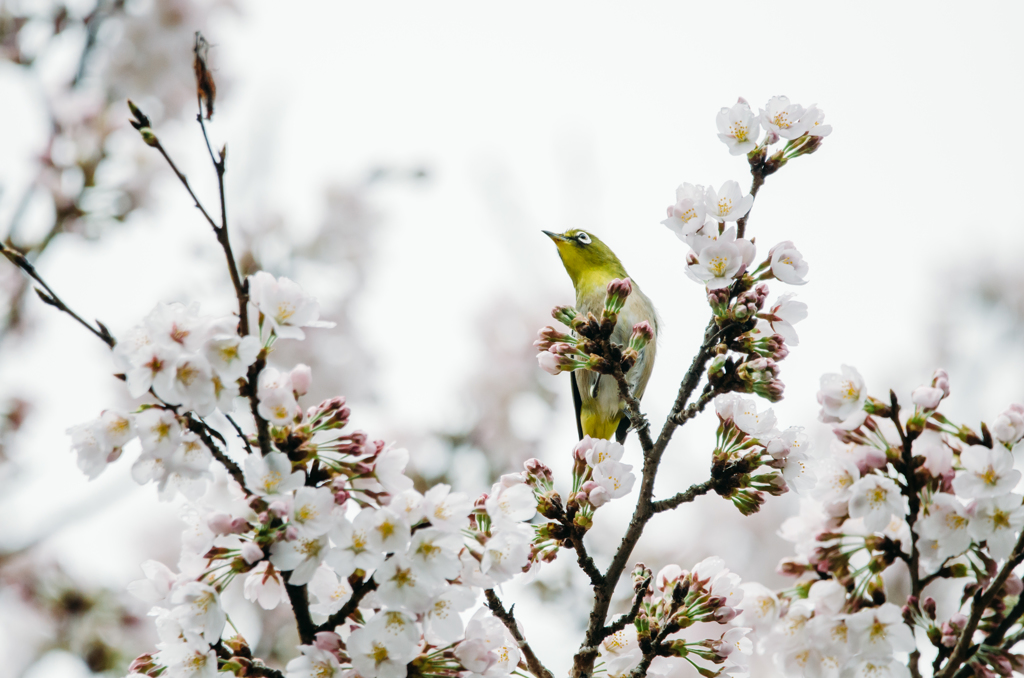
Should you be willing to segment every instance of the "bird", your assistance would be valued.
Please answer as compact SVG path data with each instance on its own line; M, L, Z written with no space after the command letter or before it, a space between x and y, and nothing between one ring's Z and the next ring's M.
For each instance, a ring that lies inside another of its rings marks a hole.
M629 277L620 260L608 246L592 233L579 229L571 229L561 234L543 231L555 244L562 262L575 288L577 313L585 314L589 312L600 318L604 306L607 285L614 279ZM620 443L625 441L629 428L629 419L624 415L625 405L614 377L579 368L571 376L571 380L578 435L581 440L586 436L603 439L615 438ZM618 321L611 337L612 341L623 346L628 344L634 324L647 320L654 332L654 337L642 350L634 365L625 375L635 398L640 399L644 393L654 365L658 327L658 315L652 303L631 278L632 290L618 316Z

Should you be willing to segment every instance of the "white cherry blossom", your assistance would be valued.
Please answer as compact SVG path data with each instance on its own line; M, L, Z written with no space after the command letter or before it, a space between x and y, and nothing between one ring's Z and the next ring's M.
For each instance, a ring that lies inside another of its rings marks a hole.
M1024 522L1024 507L1022 507L1022 496L1017 494L1007 494L997 497L978 499L970 508L971 518L968 529L976 542L986 541L989 553L993 558L1000 559L1008 557L1012 551Z
M264 333L252 332L265 338L272 332L279 338L304 339L305 335L301 327L333 327L335 323L319 321L319 305L313 297L305 293L298 284L287 278L276 279L271 274L260 271L248 277L251 303L255 304L256 312L249 312L250 322L262 321L260 327Z
M893 515L902 518L905 514L903 500L898 487L891 479L876 475L869 475L857 481L851 488L851 498L849 502L849 514L851 518L863 518L865 526L871 532L883 531L890 522Z
M823 137L827 136L831 133L832 129L831 125L824 124L825 113L817 108L816 104L811 104L800 118L799 125L805 128L808 135L818 137Z
M226 621L226 614L221 606L219 594L213 587L198 581L190 581L177 586L171 594L171 603L177 606L172 610L172 615L185 631L203 636L207 643L213 644L220 640Z
M432 604L434 596L443 588L443 579L433 576L429 569L417 566L405 555L395 554L384 562L374 574L374 580L378 583L377 596L383 604L391 608L401 608L414 612L423 612Z
M288 662L286 669L286 678L340 678L344 673L337 658L334 653L320 648L314 645L300 645L299 649L301 654Z
M500 527L512 525L532 518L536 512L536 500L533 495L533 489L524 483L518 483L510 487L499 482L494 484L484 506L488 514L495 526Z
M332 513L335 507L334 496L328 487L301 487L296 490L289 512L289 524L297 528L301 537L317 537L327 533L333 524Z
M791 104L787 96L776 96L771 98L765 108L760 110L760 120L766 131L776 133L782 138L791 140L797 138L806 132L809 119L802 120L806 114L805 108L797 104Z
M753 195L743 195L738 182L731 180L724 182L720 189L716 192L713 186L708 186L705 191L705 205L707 216L718 222L736 221L746 215L753 203Z
M349 599L353 591L346 578L339 579L338 575L329 567L321 565L314 574L308 585L308 590L317 601L309 606L312 613L330 616L339 610Z
M894 652L911 652L916 646L912 630L904 622L901 608L891 603L885 603L877 607L863 609L848 616L846 622L850 632L851 642L855 650L867 657L888 658Z
M425 640L432 644L442 646L455 642L463 637L464 625L459 613L472 607L476 600L477 596L469 587L457 585L447 585L435 598L431 604L426 610L423 622Z
M267 498L282 496L303 487L305 480L305 474L300 471L292 471L292 463L284 453L278 452L273 452L265 456L257 454L248 455L243 462L243 476L247 488L256 495Z
M1001 496L1010 492L1015 488L1021 477L1021 472L1013 469L1013 455L1003 447L990 448L980 445L970 445L960 453L960 460L965 470L958 471L953 481L953 488L957 495L967 498L984 498Z
M830 373L822 375L817 398L822 407L819 417L823 422L842 422L842 428L855 428L863 422L862 413L867 394L864 380L856 369L846 365L841 365L842 374Z
M307 583L311 580L330 549L327 536L319 537L299 537L291 541L285 540L275 542L271 547L270 563L282 571L290 571L289 583L294 586L299 586Z
M467 524L468 517L473 508L473 503L469 496L460 492L450 492L450 486L443 484L439 484L430 488L424 495L422 508L424 515L434 528L450 531L458 531Z
M743 155L755 149L760 135L760 116L754 114L749 105L744 99L740 98L732 107L720 109L716 121L719 138L728 146L731 155Z
M276 608L284 599L286 595L283 581L280 575L269 562L264 560L260 562L248 574L244 583L244 595L246 599L259 604L263 609L270 610Z
M806 319L809 310L805 303L793 300L794 294L788 293L780 296L778 300L765 311L764 315L768 316L767 322L772 332L781 335L789 346L799 346L799 339L794 327L797 322Z
M967 549L971 542L971 535L969 529L969 519L966 508L952 494L938 493L932 497L932 502L926 507L927 515L915 524L915 529L922 538L934 542L934 547L921 548L922 553L927 552L933 561L940 563L947 558L959 555Z
M782 282L794 285L802 285L807 283L806 277L809 267L807 263L791 241L783 241L769 251L770 265L772 274Z
M414 620L407 614L397 611L382 611L369 620L366 625L352 632L347 641L346 645L354 667L362 678L404 678L407 674L407 664L415 658L418 652L420 633Z
M683 183L676 190L676 203L667 208L667 219L660 222L671 230L681 239L685 241L685 236L689 235L701 228L705 221L706 216L705 197L705 186Z

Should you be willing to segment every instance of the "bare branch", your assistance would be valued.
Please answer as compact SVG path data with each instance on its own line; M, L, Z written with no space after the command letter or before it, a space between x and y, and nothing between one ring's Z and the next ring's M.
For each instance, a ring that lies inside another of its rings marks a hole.
M651 583L651 578L648 577L636 587L634 594L634 599L631 608L628 613L621 616L614 622L605 628L605 637L612 635L623 629L627 625L632 623L636 618Z
M40 276L32 263L23 255L0 242L0 252L17 267L23 270L26 274L40 285L43 289L36 288L36 292L43 302L54 307L70 316L111 348L116 345L116 341L104 325L96 320L97 329L83 319L66 305Z
M492 589L486 589L485 594L488 607L497 618L501 620L517 643L525 658L528 668L536 678L554 678L553 674L542 664L520 631L513 615L514 606L507 613L500 600Z

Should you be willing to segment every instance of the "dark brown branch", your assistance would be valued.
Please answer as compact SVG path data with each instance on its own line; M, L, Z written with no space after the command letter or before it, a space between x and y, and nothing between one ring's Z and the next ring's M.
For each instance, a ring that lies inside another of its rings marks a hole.
M248 369L246 383L239 393L249 399L250 410L256 424L257 432L257 443L263 456L270 454L273 450L269 432L269 423L259 414L258 405L257 387L259 376L266 363L265 352L261 352L260 356Z
M505 625L509 632L516 641L526 661L528 668L536 678L554 678L553 674L543 665L520 631L513 615L514 607L506 612L500 600L492 589L486 589L485 594L487 605L494 615Z
M240 277L228 234L224 182L224 176L226 169L226 149L221 151L219 159L215 158L209 139L202 114L202 104L200 100L200 109L197 120L202 130L206 146L217 175L221 212L221 224L219 228L214 225L214 231L225 255L231 280L234 287L239 307L239 333L242 337L249 333L248 315L248 289Z
M702 483L693 485L685 491L680 492L669 498L662 500L653 502L652 507L654 513L658 513L674 509L683 504L694 501L698 497L706 494L714 488L715 482L712 478Z
M655 513L653 505L654 484L661 458L678 424L673 421L674 417L684 410L690 397L700 381L713 347L718 341L717 325L712 317L706 329L702 344L683 379L673 407L654 446L645 454L639 495L630 524L604 576L604 585L595 588L595 600L590 615L584 642L575 656L571 675L575 678L583 678L593 673L593 665L598 653L598 645L605 637L605 622L615 587L624 571L629 558L647 523Z
M764 184L765 178L763 171L759 168L751 167L752 183L750 194L755 200L759 189ZM737 221L737 238L744 238L745 234L745 227L750 215L750 209L747 213Z
M358 609L359 604L366 595L377 587L376 583L372 578L356 583L353 587L353 592L349 599L335 614L331 615L325 623L320 625L316 630L317 632L324 631L332 631Z
M207 424L195 418L190 414L186 414L185 418L189 430L196 434L208 449L216 460L223 465L234 480L244 489L245 485L242 471L212 439L211 433L220 437L218 433Z
M36 288L36 292L43 302L54 307L70 316L111 348L116 345L116 341L104 325L96 320L97 329L83 319L66 305L40 276L32 263L23 255L0 242L0 252L13 264L24 271L27 275L40 285L43 289Z
M626 627L625 626L634 622L638 614L651 582L651 578L648 578L635 588L633 604L628 612L617 619L605 629L605 637L611 636Z
M289 598L295 619L300 640L302 644L308 645L313 643L317 629L310 615L307 587L305 585L295 586L288 583L291 575L290 571L284 573L286 591Z
M1012 572L1024 559L1024 532L1022 532L1011 554L987 589L980 589L973 597L971 614L947 664L937 678L952 678L963 663L969 660L978 647L973 644L973 636L984 613L1001 589Z
M650 436L650 425L647 419L640 410L639 402L633 395L620 365L612 375L616 379L621 397L626 403L626 414L632 426L637 432L643 450L646 455L653 449L653 442Z
M249 440L240 427L230 415L225 414L224 416L234 429L238 437L240 438L249 454L253 453Z
M270 668L261 663L259 664L253 663L247 667L245 676L258 676L266 678L286 678L285 674L278 670Z
M604 585L605 581L603 576L597 567L592 558L588 553L584 543L584 532L573 523L566 524L570 534L569 539L571 544L577 555L577 561L579 566L590 579L592 586L596 588Z

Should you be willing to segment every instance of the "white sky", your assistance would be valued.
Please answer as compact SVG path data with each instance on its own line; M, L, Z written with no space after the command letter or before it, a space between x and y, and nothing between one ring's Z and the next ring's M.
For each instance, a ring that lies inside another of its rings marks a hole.
M796 160L766 182L748 225L762 256L779 240L793 240L810 263L810 283L797 290L775 283L772 295L796 290L811 312L799 329L801 344L782 365L787 399L775 407L781 423L813 425L817 376L844 363L859 366L874 394L908 391L929 378L934 365L928 337L937 308L936 282L975 260L982 267L1018 262L1024 241L1017 207L1024 178L1017 135L1023 101L1020 3L648 3L552 2L486 3L288 3L251 0L242 18L224 18L208 34L235 86L222 100L212 133L230 145L228 186L235 223L270 209L286 213L299 240L319 221L323 188L336 180L353 180L374 165L427 165L433 177L422 189L385 189L377 199L387 218L368 302L358 316L382 354L388 356L381 416L424 424L448 417L466 369L452 343L494 294L569 302L572 288L549 241L538 232L584 226L607 241L658 307L666 327L644 406L656 421L664 416L708 316L701 289L682 275L686 247L659 223L680 182L750 185L745 158L731 156L715 135L715 113L742 95L756 108L776 94L823 108L834 131L817 154ZM50 281L80 307L122 329L133 323L170 289L231 303L226 281L206 272L191 277L189 262L219 257L203 225L168 177L159 210L92 246L69 240L47 255ZM5 360L0 379L52 397L52 410L25 433L47 469L56 469L70 497L90 492L71 464L63 428L93 416L113 398L90 381L110 372L101 348L51 314L41 318L39 340L16 366ZM996 391L953 406L965 415L990 418L1024 390L1016 372ZM452 363L424 369L392 321L397 311L411 325L431 328L417 340ZM183 149L180 156L205 171L195 130L170 127L160 135ZM56 374L75 380L65 396L53 395ZM572 443L569 423L563 440L551 441L552 455ZM708 438L689 433L681 439L709 448ZM136 493L138 507L154 500L151 492ZM132 577L128 562L112 579Z

